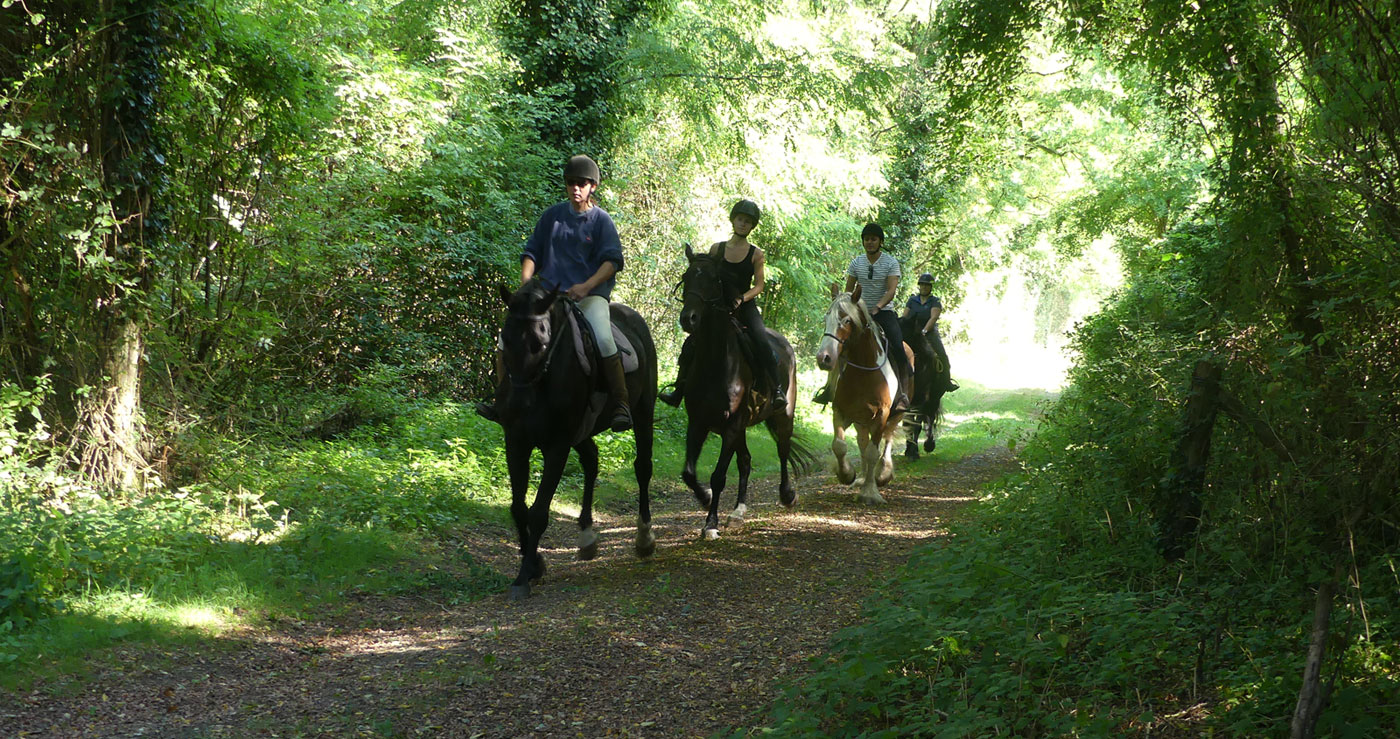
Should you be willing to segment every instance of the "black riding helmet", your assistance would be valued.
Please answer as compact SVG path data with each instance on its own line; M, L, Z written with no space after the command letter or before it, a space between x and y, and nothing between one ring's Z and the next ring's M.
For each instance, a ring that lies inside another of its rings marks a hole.
M746 199L742 199L735 204L731 210L730 215L731 220L738 215L743 214L752 217L756 224L761 218L761 211L758 205L754 201Z
M586 155L577 155L570 158L565 166L563 174L565 178L574 178L591 180L596 187L600 182L600 173L596 162Z
M924 272L920 275L917 280L917 284L933 284L933 277L931 273Z

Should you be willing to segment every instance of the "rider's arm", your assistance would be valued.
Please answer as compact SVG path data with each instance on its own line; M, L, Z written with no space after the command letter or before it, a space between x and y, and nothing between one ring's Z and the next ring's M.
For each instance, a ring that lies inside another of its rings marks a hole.
M755 299L762 291L765 283L764 254L761 249L755 248L753 257L754 277L753 276L754 283L752 287L742 295L742 301L750 301Z
M528 256L523 256L521 264L521 284L528 282L533 276L536 269L536 265L534 259Z
M849 293L853 292L857 282L855 277L851 275L847 275L844 292Z
M617 264L611 261L604 261L591 277L583 282L575 284L568 289L568 296L575 301L581 300L589 295L593 289L614 276L617 271Z
M922 333L928 334L935 326L938 319L941 314L941 308L935 306L931 310L929 319L922 329Z
M875 306L875 311L878 312L882 310L892 302L898 289L899 275L892 274L886 277L886 290Z

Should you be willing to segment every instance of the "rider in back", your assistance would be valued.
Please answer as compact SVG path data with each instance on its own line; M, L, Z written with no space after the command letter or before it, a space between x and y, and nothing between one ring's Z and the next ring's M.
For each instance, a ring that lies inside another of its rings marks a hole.
M571 157L564 169L565 201L544 210L521 256L521 285L538 276L546 285L564 290L578 305L593 330L614 409L610 427L612 431L624 431L632 427L624 370L611 329L609 303L616 273L622 270L624 262L619 237L610 215L595 203L593 196L601 180L597 164L584 154ZM500 423L500 407L507 384L498 360L498 386L494 405L477 404L476 411L489 420Z
M709 252L710 257L719 261L728 299L732 301L731 310L749 335L756 365L755 374L764 380L770 401L785 395L786 388L778 368L778 361L755 301L765 286L764 251L746 240L761 218L761 211L754 201L744 199L735 204L731 210L730 217L733 234L728 240L715 243ZM693 351L693 338L687 335L678 360L678 375L672 391L658 396L663 402L678 407L684 395L687 374Z
M937 322L941 314L943 306L940 298L932 295L933 277L931 273L925 272L918 277L918 292L909 296L902 317L913 317L915 326L946 369L950 366L948 356L937 328ZM953 382L950 376L938 391L949 392L957 390L960 386Z

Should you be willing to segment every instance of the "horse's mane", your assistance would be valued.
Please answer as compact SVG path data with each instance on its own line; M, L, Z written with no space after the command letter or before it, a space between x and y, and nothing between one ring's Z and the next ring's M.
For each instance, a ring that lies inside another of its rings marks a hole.
M860 321L868 330L874 323L872 315L870 314L863 301L853 300L851 292L845 292L837 295L836 302L844 301L852 305L852 312L856 313Z

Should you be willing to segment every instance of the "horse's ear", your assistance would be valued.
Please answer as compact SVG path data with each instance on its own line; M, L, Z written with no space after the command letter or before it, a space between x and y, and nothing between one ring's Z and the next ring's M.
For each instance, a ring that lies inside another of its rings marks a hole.
M504 284L498 284L500 299L504 305L509 306L510 299L512 295L512 291Z
M689 242L686 242L684 245L686 257L688 262L694 261L696 255L695 254Z
M857 283L851 294L851 298L852 302L859 302L862 291L862 287L860 283Z
M830 283L830 295L833 301L840 292L839 282L834 281Z
M551 290L541 298L535 307L537 313L543 314L550 310L554 303L561 293L557 288Z

